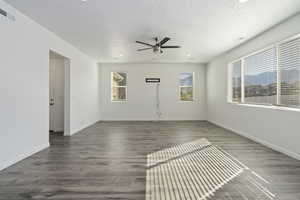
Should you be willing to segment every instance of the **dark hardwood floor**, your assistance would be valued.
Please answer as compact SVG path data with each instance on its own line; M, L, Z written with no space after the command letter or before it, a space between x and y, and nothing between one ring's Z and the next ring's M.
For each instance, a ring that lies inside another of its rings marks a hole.
M231 132L207 122L100 122L71 137L66 137L55 135L50 137L51 147L32 156L5 170L0 173L0 200L28 200L32 199L63 200L86 200L123 199L144 200L146 188L146 171L147 155L154 152L176 144L180 144L204 138L217 145L238 159L270 182L270 186L281 200L300 200L300 162Z

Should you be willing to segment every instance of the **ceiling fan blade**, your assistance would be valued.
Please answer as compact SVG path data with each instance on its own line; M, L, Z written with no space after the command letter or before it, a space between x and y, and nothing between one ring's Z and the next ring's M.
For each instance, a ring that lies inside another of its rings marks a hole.
M136 51L141 51L153 49L151 46L150 48L137 49L139 50Z
M153 47L153 45L143 42L140 41L136 41L136 43L137 43L149 46Z
M161 46L170 40L170 38L168 37L166 37L160 41L159 45Z
M161 46L161 48L165 49L166 48L181 48L181 46Z

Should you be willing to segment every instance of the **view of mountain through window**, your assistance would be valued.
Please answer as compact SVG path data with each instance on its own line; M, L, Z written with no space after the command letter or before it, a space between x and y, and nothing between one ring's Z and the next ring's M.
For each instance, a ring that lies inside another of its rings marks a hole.
M277 63L276 48L272 48L267 50L245 58L244 65L245 77L244 75L245 95L245 102L261 104L276 104L277 102L276 98L277 92Z
M231 64L231 86L232 93L230 93L232 102L253 104L276 105L288 107L300 107L300 35L276 44L266 50L263 50L246 57L241 58L240 60Z

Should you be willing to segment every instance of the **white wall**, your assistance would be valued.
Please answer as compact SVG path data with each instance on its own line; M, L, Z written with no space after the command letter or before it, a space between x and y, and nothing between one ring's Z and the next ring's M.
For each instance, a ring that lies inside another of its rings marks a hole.
M161 112L162 112L161 120L206 120L205 73L205 66L198 64L100 64L100 81L102 120L157 120L156 109L156 89L154 85L145 84L145 78L148 77L161 78L160 89ZM128 101L124 102L111 102L110 83L110 73L115 71L116 72L128 72ZM179 72L195 72L195 102L181 102L179 99Z
M296 34L300 33L300 14L292 18L273 28L252 40L220 56L209 63L207 67L207 94L208 116L208 120L229 129L253 139L296 158L300 159L300 122L300 112L274 109L262 107L253 107L238 105L227 103L227 73L228 63L242 56L267 46L275 42Z
M0 7L14 15L17 21L14 22L0 16L0 28L1 32L0 37L0 90L1 94L0 103L0 122L1 126L0 143L0 170L44 148L48 146L49 128L48 100L49 90L49 50L51 49L71 59L70 74L70 85L71 89L70 94L71 98L70 107L70 132L71 134L99 120L98 86L98 68L96 62L88 57L66 42L17 11L1 0L0 1Z

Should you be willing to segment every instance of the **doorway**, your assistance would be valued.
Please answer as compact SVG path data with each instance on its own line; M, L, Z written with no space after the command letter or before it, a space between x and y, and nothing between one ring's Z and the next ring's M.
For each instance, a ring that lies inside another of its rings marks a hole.
M49 53L49 133L57 135L69 135L69 114L68 109L69 101L68 97L69 97L69 86L68 82L70 62L69 59L51 50Z

